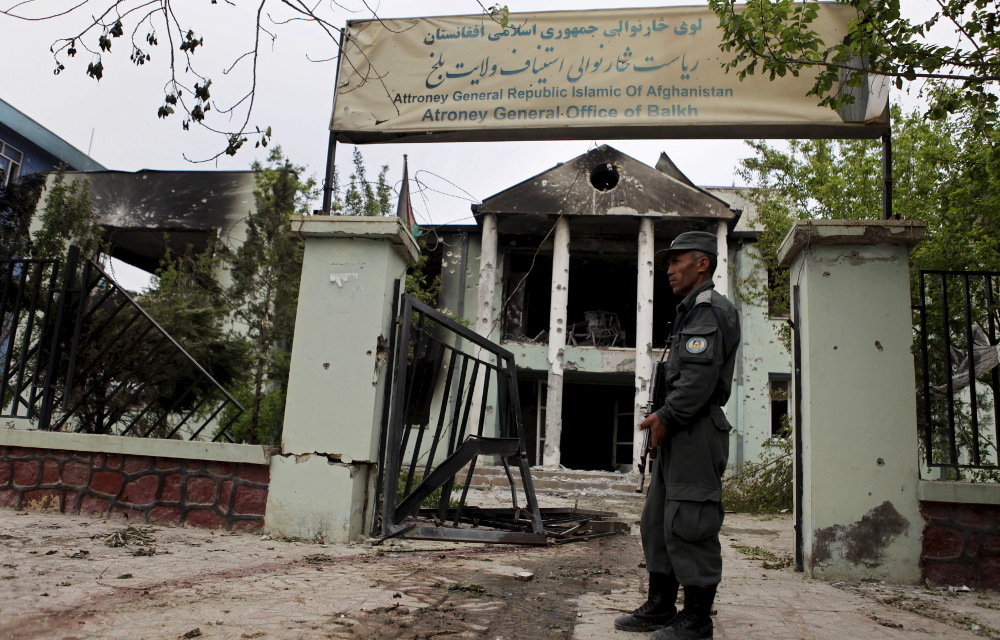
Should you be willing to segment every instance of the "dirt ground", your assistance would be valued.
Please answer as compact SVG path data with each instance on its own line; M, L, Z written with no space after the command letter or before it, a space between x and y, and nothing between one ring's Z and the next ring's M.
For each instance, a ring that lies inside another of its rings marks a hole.
M461 638L496 640L645 637L613 631L612 618L641 602L644 578L637 535L622 535L544 548L399 540L339 545L192 529L133 525L121 520L96 520L41 511L19 512L0 510L0 638L118 639L167 638L273 639L326 638L359 640ZM832 584L813 581L791 571L792 522L789 516L764 517L730 515L723 531L727 580L720 592L716 638L951 638L1000 637L1000 597L995 593L953 593L946 590L873 584ZM795 624L813 629L814 604L807 612L773 606L763 622L755 621L761 606L744 602L767 592L792 602L800 594L824 602L844 600L833 609L850 615L854 625L871 627L861 635L802 633ZM580 492L548 499L544 506L576 504L586 508L617 511L624 522L636 522L642 498L608 492ZM765 621L773 618L781 627L768 632Z

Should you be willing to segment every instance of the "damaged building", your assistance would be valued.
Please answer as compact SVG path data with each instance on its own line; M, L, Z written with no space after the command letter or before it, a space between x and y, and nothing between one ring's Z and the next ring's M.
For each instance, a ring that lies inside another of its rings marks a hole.
M611 147L601 146L504 190L473 206L476 225L438 227L429 233L428 245L441 253L441 306L515 354L527 449L533 465L589 470L629 470L637 460L636 424L641 420L654 364L666 347L678 297L667 283L667 248L674 236L686 231L708 231L718 237L719 262L714 285L738 305L743 324L736 383L726 411L734 427L730 458L733 465L756 459L764 443L778 431L786 411L791 358L778 337L777 325L786 320L769 317L767 309L749 305L735 294L734 284L757 268L751 257L754 234L748 223L752 213L741 188L701 188L692 183L664 153L653 168Z
M245 220L256 208L254 192L255 180L253 171L162 171L146 170L131 172L105 170L67 174L72 180L87 180L94 210L104 232L111 256L150 273L159 268L161 259L168 254L201 253L218 241L230 246L237 246L245 237Z
M701 188L692 183L664 153L654 168L605 145L502 191L474 207L476 225L451 225L425 228L425 244L441 262L440 307L515 354L527 450L533 465L589 470L631 470L637 459L636 425L647 400L654 361L663 355L678 299L667 284L667 248L675 235L689 230L709 231L718 237L720 262L715 277L716 287L738 305L743 324L736 383L726 411L734 427L730 460L733 465L757 459L765 442L778 432L786 413L791 358L778 337L777 326L786 319L769 317L767 308L750 305L735 295L735 283L754 272L752 207L745 202L745 188ZM117 258L152 272L164 252L203 248L217 238L227 245L243 241L243 221L254 206L252 172L87 172L93 199Z

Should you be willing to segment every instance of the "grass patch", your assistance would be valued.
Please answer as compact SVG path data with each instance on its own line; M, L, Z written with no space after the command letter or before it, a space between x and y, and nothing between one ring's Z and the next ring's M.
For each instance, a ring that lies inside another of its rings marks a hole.
M746 559L753 560L760 560L762 568L767 569L782 569L791 566L792 562L791 558L787 556L779 556L767 549L757 546L752 547L744 545L732 544L729 546L745 555Z

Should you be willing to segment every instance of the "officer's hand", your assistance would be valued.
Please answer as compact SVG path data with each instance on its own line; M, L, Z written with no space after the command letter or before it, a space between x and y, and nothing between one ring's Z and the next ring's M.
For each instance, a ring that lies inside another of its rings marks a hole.
M658 415L654 412L645 418L639 425L640 430L650 429L650 444L654 449L660 445L666 437L667 431L666 425L661 421Z

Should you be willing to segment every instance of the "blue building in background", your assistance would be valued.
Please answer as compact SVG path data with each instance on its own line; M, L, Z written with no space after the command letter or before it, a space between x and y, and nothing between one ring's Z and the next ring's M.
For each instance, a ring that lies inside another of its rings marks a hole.
M69 170L88 171L104 170L105 167L5 101L0 98L0 188L20 178L34 173L51 171L61 164L65 164Z

